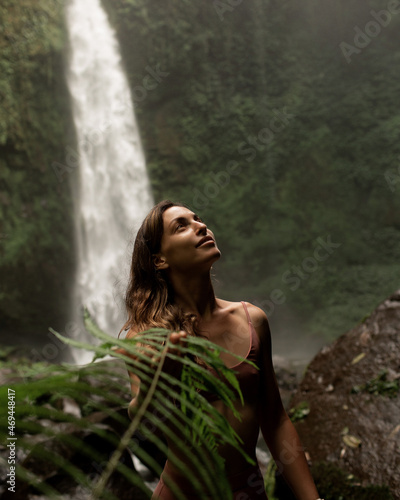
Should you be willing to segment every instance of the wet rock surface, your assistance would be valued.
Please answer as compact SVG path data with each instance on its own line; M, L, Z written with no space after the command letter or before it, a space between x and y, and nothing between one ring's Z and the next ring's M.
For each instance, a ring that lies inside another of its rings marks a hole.
M387 485L396 500L400 499L400 397L399 392L400 370L400 289L376 308L374 312L359 325L339 338L331 345L322 349L311 362L303 379L291 402L291 406L306 409L302 414L298 412L298 420L295 424L300 437L310 456L312 462L329 462L352 474L364 484Z

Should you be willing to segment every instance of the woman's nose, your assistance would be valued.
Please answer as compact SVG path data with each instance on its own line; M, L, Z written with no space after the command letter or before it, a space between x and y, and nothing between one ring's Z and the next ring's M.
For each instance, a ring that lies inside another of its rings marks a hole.
M201 221L195 221L196 227L196 232L200 234L208 232L207 231L207 227L205 223Z

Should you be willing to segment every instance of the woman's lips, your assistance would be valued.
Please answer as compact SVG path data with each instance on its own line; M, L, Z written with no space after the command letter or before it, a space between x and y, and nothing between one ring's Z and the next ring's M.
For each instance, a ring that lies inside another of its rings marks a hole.
M197 248L203 245L203 244L211 242L211 243L215 244L215 243L214 239L210 236L206 236L202 238L196 246L196 248Z

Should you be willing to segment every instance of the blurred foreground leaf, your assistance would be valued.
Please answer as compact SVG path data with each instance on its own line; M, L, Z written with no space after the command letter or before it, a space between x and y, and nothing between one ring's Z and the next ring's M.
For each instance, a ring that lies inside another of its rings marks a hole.
M143 444L148 441L163 454L167 452L164 436L168 436L176 445L179 456L170 455L169 460L179 467L195 488L199 499L209 497L231 499L229 484L224 473L224 463L217 451L219 443L228 443L242 453L240 439L227 421L204 396L204 391L214 394L239 418L233 402L242 397L235 375L220 359L221 348L203 338L189 337L183 346L175 346L169 340L170 332L160 329L153 329L126 340L116 339L102 332L86 312L84 325L92 335L101 341L101 345L87 344L67 338L52 330L53 334L66 344L93 352L95 362L82 366L64 364L56 365L38 364L19 369L20 380L7 385L15 392L15 415L19 454L16 466L17 485L27 497L34 493L45 494L47 498L60 498L64 492L60 486L60 478L75 485L92 498L119 499L115 485L122 482L149 499L151 492L131 463L132 453L157 474L161 473L163 466ZM127 368L140 377L144 395L134 413L132 421L128 418L127 410L130 394ZM6 402L8 397L7 386L0 387L0 434L3 441L9 436ZM179 376L174 376L165 368L172 365L179 366ZM185 497L172 482L170 486L178 500ZM115 352L115 348L124 349L123 353Z

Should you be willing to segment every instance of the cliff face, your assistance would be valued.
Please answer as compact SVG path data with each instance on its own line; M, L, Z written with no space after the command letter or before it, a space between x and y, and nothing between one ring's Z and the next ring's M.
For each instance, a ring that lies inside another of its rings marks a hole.
M36 335L44 337L50 324L64 329L69 301L69 283L73 268L73 243L71 181L73 176L57 177L56 163L65 163L66 147L74 148L74 144L68 94L64 76L64 55L66 43L63 16L63 0L26 0L19 2L5 0L0 7L1 26L0 35L0 98L1 102L0 125L0 317L2 339L18 343L17 332L25 332L24 342L31 342ZM8 340L6 332L12 332Z
M296 424L300 436L311 457L312 462L326 461L332 463L349 472L365 483L382 484L389 485L395 499L400 499L400 427L399 423L400 407L399 383L400 377L400 289L385 301L363 322L329 346L321 350L311 363L301 384L292 401L292 407L307 401L310 413Z

